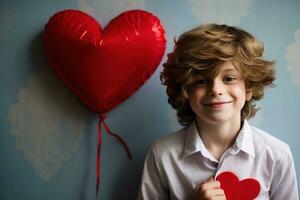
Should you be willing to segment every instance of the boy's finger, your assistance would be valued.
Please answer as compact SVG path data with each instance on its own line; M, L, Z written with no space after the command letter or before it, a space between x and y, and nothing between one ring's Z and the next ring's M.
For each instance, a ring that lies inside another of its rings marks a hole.
M210 190L212 196L225 196L225 193L223 189L212 189L214 190Z
M202 192L202 197L204 197L204 196L208 198L209 197L211 198L209 199L220 200L218 199L226 200L226 197L224 191L221 189L211 189L207 191L206 190L203 194Z
M214 189L219 189L220 187L220 182L218 181L213 181L209 182L205 182L201 187L201 190L204 191Z

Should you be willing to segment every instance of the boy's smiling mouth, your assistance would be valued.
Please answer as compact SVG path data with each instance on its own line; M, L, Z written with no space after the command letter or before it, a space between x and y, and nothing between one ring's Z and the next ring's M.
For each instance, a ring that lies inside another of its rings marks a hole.
M211 107L222 107L222 106L230 103L233 101L213 101L211 102L203 103L203 105Z

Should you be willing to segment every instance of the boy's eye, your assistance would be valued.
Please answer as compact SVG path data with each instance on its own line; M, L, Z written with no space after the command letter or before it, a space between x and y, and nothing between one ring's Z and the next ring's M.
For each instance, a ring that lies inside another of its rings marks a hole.
M194 85L201 86L206 85L208 81L204 79L200 79L202 80L197 80L194 84Z
M228 83L232 82L236 80L236 77L232 76L228 76L223 79L224 82L228 82Z

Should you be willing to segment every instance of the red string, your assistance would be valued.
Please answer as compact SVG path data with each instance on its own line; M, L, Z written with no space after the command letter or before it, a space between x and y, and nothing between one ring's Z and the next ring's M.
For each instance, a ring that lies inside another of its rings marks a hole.
M100 167L101 155L101 151L102 137L101 124L103 123L105 129L108 134L114 137L118 140L118 142L122 144L125 149L126 152L129 159L132 160L132 155L125 141L118 135L114 133L110 130L108 126L105 122L106 115L105 114L101 114L99 118L98 129L98 143L97 154L96 173L97 178L96 185L96 194L98 194L100 178Z
M99 188L100 172L100 167L101 155L100 151L101 152L102 137L101 126L103 119L104 121L104 118L106 117L101 115L99 119L98 128L98 142L97 153L96 170L96 196L98 193Z
M132 160L132 155L128 147L128 146L124 140L118 135L110 131L110 130L106 123L103 121L103 124L108 134L116 138L123 146L124 147L127 154L129 160Z

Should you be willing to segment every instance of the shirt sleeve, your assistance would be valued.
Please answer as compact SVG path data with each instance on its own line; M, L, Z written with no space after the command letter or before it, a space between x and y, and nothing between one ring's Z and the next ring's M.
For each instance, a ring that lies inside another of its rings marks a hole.
M299 200L298 192L297 179L294 163L291 151L289 148L288 154L286 154L279 159L277 165L276 164L277 168L273 177L273 181L272 181L270 194L271 200L281 200L285 199L294 200Z
M141 182L139 192L137 199L140 200L166 200L170 199L169 194L169 192L166 179L162 172L160 165L160 162L158 162L157 157L155 153L155 144L153 144L150 149L147 155L144 163L144 167Z

